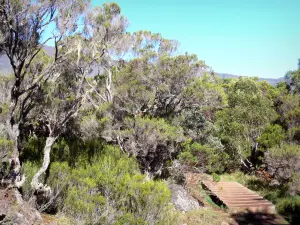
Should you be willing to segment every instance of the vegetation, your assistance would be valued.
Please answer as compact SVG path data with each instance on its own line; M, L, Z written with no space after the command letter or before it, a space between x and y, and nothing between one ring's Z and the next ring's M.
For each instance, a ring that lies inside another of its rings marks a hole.
M206 224L220 224L215 214L204 210L194 219L195 211L182 216L170 202L170 192L166 180L181 177L183 172L194 171L211 174L214 180L234 179L258 192L275 203L279 212L293 222L298 221L300 205L300 63L298 70L287 72L286 80L274 87L255 78L219 79L209 66L192 54L179 54L176 41L163 38L160 34L154 34L148 31L126 32L128 22L117 3L106 3L99 7L92 8L88 0L74 1L59 1L5 0L0 3L0 54L6 54L14 71L10 76L0 76L0 187L19 188L24 200L28 201L40 211L51 214L59 214L76 224L177 224L179 218L185 223ZM54 54L47 54L43 49L50 39L54 44ZM47 29L52 29L45 41L43 37Z

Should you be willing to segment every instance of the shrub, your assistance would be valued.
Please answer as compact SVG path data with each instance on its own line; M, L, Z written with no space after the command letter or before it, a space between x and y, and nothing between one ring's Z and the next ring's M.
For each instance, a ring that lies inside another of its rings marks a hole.
M62 209L68 192L68 186L70 182L71 176L71 169L66 162L53 162L50 166L49 170L49 174L46 178L45 184L46 183L50 188L51 186L51 194L52 195L47 198L43 199L44 201L39 202L39 207L40 211L44 211L50 213L56 213L57 211Z
M228 156L225 152L216 150L215 148L212 148L205 145L202 145L196 142L194 143L185 142L183 145L184 149L180 154L179 157L181 163L188 166L192 167L196 167L198 169L202 170L203 172L207 172L212 173L216 172L220 173L224 171L228 157Z
M288 133L288 137L290 141L295 142L298 144L300 144L300 126L295 126L297 127L290 128L287 133Z
M276 124L274 125L269 125L258 139L258 143L264 148L270 148L275 146L279 146L282 141L284 140L285 136L285 134L281 126Z
M162 220L170 199L170 192L164 182L158 181L146 180L145 176L139 173L139 169L135 159L126 156L120 153L119 149L112 147L106 147L103 154L93 159L93 163L80 166L72 170L69 185L64 204L63 212L77 220L79 224L149 224L154 224Z
M35 205L38 210L42 212L55 213L59 209L61 209L65 198L66 192L66 188L69 181L70 169L66 163L61 163L55 162L50 165L49 173L44 174L40 177L40 181L41 181L51 187L51 194L44 197L35 199ZM31 182L33 177L41 166L37 163L26 161L22 166L22 172L26 178L24 185L22 187L22 193L24 200L31 201L33 197L37 197L34 195L34 191L31 186Z
M220 176L218 174L214 173L213 172L212 178L213 176L213 181L215 182L219 182L220 180Z
M300 174L299 172L294 174L293 175L290 182L288 184L289 192L293 195L300 194Z
M120 136L124 141L124 148L127 152L136 157L142 170L149 172L152 174L159 175L164 165L167 161L172 159L172 155L178 152L176 147L185 140L183 133L183 129L179 126L174 126L170 125L167 121L163 119L149 118L141 118L139 117L134 119L132 118L125 118L125 124L127 128L121 131L118 131Z
M266 152L264 162L267 164L269 173L276 179L280 182L282 183L286 183L290 181L293 175L293 174L298 173L300 172L300 146L291 144L290 145L284 144L282 146L278 147L274 147L270 149Z
M299 224L300 220L300 196L297 196L293 197L289 197L281 199L277 204L277 209L279 213L285 216L288 221L292 224Z
M13 147L13 142L4 138L1 138L0 136L0 162L1 164L2 160L5 160L6 156L7 156L12 153Z
M33 195L34 194L31 187L31 182L33 177L38 170L39 168L38 164L29 161L24 163L23 162L22 168L22 172L25 176L26 178L25 182L22 187L22 194L24 199L28 201ZM41 181L42 179L44 177L41 177Z
M4 138L1 138L0 136L0 180L1 180L3 176L7 175L8 170L9 170L8 166L9 166L8 160L9 156L12 152L13 148L13 142Z

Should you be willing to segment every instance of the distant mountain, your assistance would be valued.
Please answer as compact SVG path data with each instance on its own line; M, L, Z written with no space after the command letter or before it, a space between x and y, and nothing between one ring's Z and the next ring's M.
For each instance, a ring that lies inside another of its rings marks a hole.
M284 77L280 77L282 78L259 78L260 81L266 81L271 85L275 86L278 83L282 81L284 81ZM233 78L246 77L248 76L243 76L230 74L226 73L216 73L218 76L224 79L227 78Z
M10 73L12 72L12 68L10 65L9 59L4 55L3 55L1 56L0 57L0 75L3 74L5 75ZM282 78L259 78L259 80L263 81L267 81L270 84L274 86L279 82L284 81L284 80L283 76ZM219 76L224 79L225 78L238 78L242 76L225 73L215 73ZM49 55L53 55L54 53L54 48L49 46L45 46L44 49Z
M5 75L11 73L12 73L12 68L10 64L9 58L5 55L0 55L0 76L1 74ZM43 48L46 53L50 55L53 55L55 51L54 47L47 46L43 46L45 47Z

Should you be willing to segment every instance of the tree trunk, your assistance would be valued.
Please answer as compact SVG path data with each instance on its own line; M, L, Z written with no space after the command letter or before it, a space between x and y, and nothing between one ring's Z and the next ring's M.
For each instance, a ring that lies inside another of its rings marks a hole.
M20 132L19 127L19 123L15 124L11 124L9 119L7 122L7 127L8 135L10 140L13 141L13 149L12 156L11 158L14 164L14 168L13 169L17 172L19 172L20 167L19 154L19 136Z
M20 175L21 166L19 158L19 133L20 135L19 123L13 124L11 119L9 118L6 122L7 131L8 133L8 137L13 143L13 148L10 156L9 161L10 166L8 174L5 174L4 178L2 179L0 183L5 186L9 186L11 185L17 187L21 187L25 180L25 177Z
M106 79L106 98L107 102L111 102L113 101L112 88L112 73L109 69L108 71L108 75Z
M40 190L44 187L43 183L39 183L39 177L44 173L45 173L49 166L50 162L50 155L51 149L53 145L57 138L58 137L53 137L50 135L46 140L46 144L44 148L44 153L43 164L42 166L34 176L32 180L31 185L34 190Z

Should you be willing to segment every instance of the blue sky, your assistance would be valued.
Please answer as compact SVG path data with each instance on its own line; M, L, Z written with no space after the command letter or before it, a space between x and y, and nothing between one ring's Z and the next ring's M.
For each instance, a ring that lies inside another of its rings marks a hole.
M146 30L160 33L166 38L178 40L180 43L180 51L198 54L199 59L203 60L217 72L229 73L240 75L266 77L278 78L283 76L289 70L297 68L297 60L300 56L300 0L186 0L182 1L176 0L153 0L149 1L139 0L120 0L116 2L122 7L122 12L128 19L130 23L129 31ZM101 5L104 1L100 1L92 0L93 5Z

